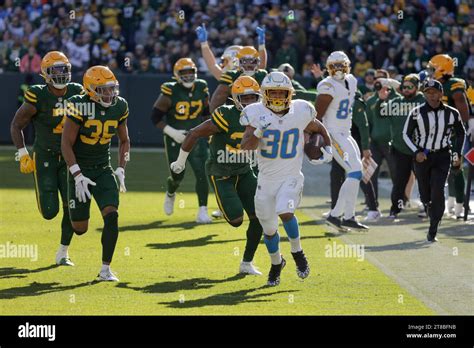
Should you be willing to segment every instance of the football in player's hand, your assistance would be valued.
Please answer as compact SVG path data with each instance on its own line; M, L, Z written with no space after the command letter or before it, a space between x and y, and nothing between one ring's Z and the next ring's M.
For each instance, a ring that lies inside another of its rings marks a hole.
M307 157L311 160L316 160L320 158L322 156L321 147L324 147L325 144L324 139L322 135L318 133L314 133L310 135L309 135L308 139L305 144L304 149L304 151Z

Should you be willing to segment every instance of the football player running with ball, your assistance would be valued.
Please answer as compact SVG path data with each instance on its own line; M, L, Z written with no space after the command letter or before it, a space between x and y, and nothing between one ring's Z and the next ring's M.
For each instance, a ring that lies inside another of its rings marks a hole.
M194 146L200 139L212 136L210 144L210 157L206 164L206 169L213 185L219 207L228 223L235 227L239 227L243 222L244 209L250 220L247 232L247 241L242 261L240 265L240 273L258 275L262 274L253 266L252 261L262 235L262 228L255 214L254 198L257 185L257 180L250 165L251 157L245 152L240 151L240 144L245 127L239 123L241 110L246 106L259 101L259 85L254 79L248 76L240 76L232 86L232 97L235 105L222 105L213 112L211 119L192 129L187 135L182 145L177 160L171 164L171 170L179 174L184 170L187 159ZM232 160L230 156L236 156Z
M347 175L345 180L340 189L336 205L331 211L326 221L328 225L341 229L367 230L367 226L361 224L355 220L355 208L362 172L362 166L360 150L356 142L351 136L352 112L357 86L357 80L350 72L350 60L344 52L336 51L331 53L327 59L326 65L329 75L319 83L317 88L318 94L316 104L317 118L321 120L331 134L334 157L340 166L344 168ZM344 214L344 218L341 223L340 216Z
M318 162L329 162L332 158L329 135L323 124L315 118L316 113L312 104L303 100L291 100L294 92L290 79L283 72L272 72L265 77L261 85L262 102L251 104L244 108L240 120L241 124L246 127L241 144L241 150L252 150L257 149L257 155L259 170L255 202L256 215L262 225L264 234L264 241L270 255L272 265L268 277L268 286L277 286L280 282L280 274L286 263L279 250L278 216L281 219L291 245L291 252L296 264L296 272L299 278L305 278L309 275L310 269L306 258L301 246L298 221L294 213L300 202L303 188L304 177L301 171L303 159L305 133L321 133L327 145L323 152L323 157Z
M41 75L45 80L46 84L30 86L25 92L23 103L16 113L11 125L11 134L13 142L18 150L20 162L20 171L25 174L34 173L36 196L38 208L44 219L51 220L57 215L60 207L58 192L60 193L63 207L63 215L61 223L61 236L60 247L56 254L56 264L70 266L74 265L69 257L68 250L74 231L70 221L67 201L67 167L61 152L61 136L65 119L64 101L68 98L80 94L84 94L82 85L71 82L71 65L68 59L61 51L51 51L44 56L41 63ZM24 142L23 130L31 121L35 129L35 139L33 149L33 158L29 155Z
M161 87L161 93L153 106L152 121L156 127L163 130L165 148L168 165L177 160L180 150L180 144L184 141L187 131L201 124L204 118L209 116L209 94L206 80L197 79L197 69L193 61L189 58L181 58L175 63L173 71L176 81L164 83ZM207 139L201 138L190 154L188 159L196 179L195 189L198 199L199 208L196 220L197 223L211 223L207 208L209 187L205 171L205 163L208 157L208 148ZM166 215L172 215L174 211L174 204L176 196L176 191L184 177L184 170L178 174L171 172L167 180L167 191L165 196L164 209ZM162 120L166 115L166 121Z
M85 233L88 229L91 200L93 196L101 212L104 222L101 240L102 244L102 267L98 276L98 280L105 281L118 281L110 266L118 237L118 222L119 188L121 192L125 192L125 165L129 158L130 144L127 125L127 119L129 114L128 105L125 99L119 97L118 81L110 69L104 66L93 66L86 71L83 78L83 85L87 95L70 97L67 102L67 116L62 137L61 149L69 169L68 178L68 196L70 217L76 234L80 235ZM114 172L110 163L110 149L111 139L117 133L119 140L119 148L118 167ZM114 174L118 177L118 185Z

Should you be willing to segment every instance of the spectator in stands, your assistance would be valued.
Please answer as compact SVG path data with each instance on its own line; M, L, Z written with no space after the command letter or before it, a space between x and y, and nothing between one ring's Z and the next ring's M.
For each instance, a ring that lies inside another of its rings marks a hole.
M365 53L361 51L356 56L357 61L356 62L354 66L353 73L356 77L363 77L368 69L373 68L373 66L371 62L367 60L367 58L366 53Z
M41 59L42 59L40 55L36 53L36 50L34 46L30 46L28 50L28 53L23 56L20 63L20 71L23 73L40 73L41 71Z

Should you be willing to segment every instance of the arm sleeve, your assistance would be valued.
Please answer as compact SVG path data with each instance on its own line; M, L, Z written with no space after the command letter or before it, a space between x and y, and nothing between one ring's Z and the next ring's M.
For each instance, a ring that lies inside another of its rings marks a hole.
M461 154L464 146L466 132L462 121L460 115L460 113L456 110L452 110L455 114L454 130L456 139L455 143L454 152Z
M222 132L228 132L229 128L229 124L228 122L223 115L222 110L223 109L219 107L212 113L211 118L211 122Z
M364 106L362 103L357 103L353 114L354 118L354 122L358 128L360 133L362 150L367 150L369 147L369 127L367 117Z
M127 119L129 115L129 111L128 104L129 103L125 102L125 106L124 111L120 118L119 119L119 125L123 123Z
M30 88L28 88L24 93L24 102L27 103L32 104L30 105L36 106L38 101L37 96L34 90Z
M403 138L406 144L414 154L419 150L417 146L413 143L412 139L413 133L417 127L417 117L419 117L419 108L416 108L412 110L408 116L404 126L403 133Z

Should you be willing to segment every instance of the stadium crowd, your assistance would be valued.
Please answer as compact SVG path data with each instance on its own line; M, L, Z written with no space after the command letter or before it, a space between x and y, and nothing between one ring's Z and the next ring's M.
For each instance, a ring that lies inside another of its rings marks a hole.
M195 0L170 1L146 0L104 0L91 1L55 0L51 1L39 0L24 1L6 0L0 2L0 71L40 72L40 59L46 52L57 49L67 53L76 72L83 72L87 67L104 63L117 72L140 74L147 73L170 73L175 61L181 57L189 56L196 61L201 72L207 71L195 32L196 27L205 22L209 32L209 43L217 57L230 45L251 45L256 43L255 27L265 25L269 69L289 62L299 75L311 77L311 65L319 62L322 66L331 50L341 50L347 53L353 63L353 73L362 80L370 68L386 68L394 78L422 70L432 55L446 53L457 59L455 75L464 77L470 82L474 80L474 7L466 0L451 1L445 0L351 0L347 1L315 0L304 1L290 0L199 1Z

